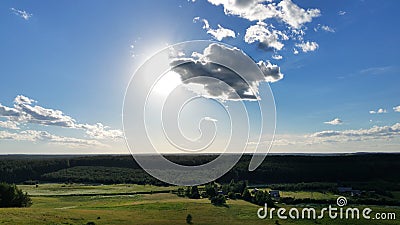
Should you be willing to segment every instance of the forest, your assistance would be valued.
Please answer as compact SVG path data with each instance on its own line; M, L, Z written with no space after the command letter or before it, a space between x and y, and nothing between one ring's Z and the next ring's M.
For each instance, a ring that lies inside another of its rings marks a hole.
M248 182L249 186L280 184L286 184L286 186L275 186L281 189L294 189L298 188L305 189L318 189L318 185L306 185L301 183L320 183L320 189L334 188L341 185L350 185L365 190L371 189L376 190L400 190L400 177L398 173L400 169L400 154L348 154L346 155L315 156L307 155L273 155L267 156L262 165L254 171L247 170L252 155L243 155L238 163L227 173L216 181L220 183L228 183L232 180ZM0 159L0 182L15 183L28 183L65 182L96 183L106 184L125 183L167 185L147 174L135 161L131 155L73 155L55 156L3 155ZM215 159L217 155L166 155L165 157L174 162L184 165L200 165Z

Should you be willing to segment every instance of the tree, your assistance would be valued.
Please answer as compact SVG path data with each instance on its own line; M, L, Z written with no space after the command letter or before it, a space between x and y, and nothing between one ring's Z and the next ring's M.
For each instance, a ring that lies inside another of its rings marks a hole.
M267 192L259 190L259 191L256 192L254 196L253 202L258 205L262 206L266 203L271 206L274 206L274 204L270 196Z
M18 189L14 184L12 185L5 183L0 183L0 207L29 207L32 203L30 197L26 194L28 193L23 193L22 190Z
M193 186L191 189L190 194L190 198L194 199L198 199L200 198L200 194L199 193L198 188L197 186Z
M211 198L217 195L217 188L214 182L211 183L206 185L205 186L205 192L209 199L210 198Z
M249 201L249 203L252 199L252 197L250 192L246 187L242 194L242 199L246 201Z
M186 197L190 197L191 193L191 189L188 185L188 187L186 187L185 194Z
M188 224L192 224L192 215L190 214L188 214L186 218L186 223Z
M214 205L218 206L222 206L226 204L226 199L224 195L222 194L218 194L218 195L211 198L211 203Z

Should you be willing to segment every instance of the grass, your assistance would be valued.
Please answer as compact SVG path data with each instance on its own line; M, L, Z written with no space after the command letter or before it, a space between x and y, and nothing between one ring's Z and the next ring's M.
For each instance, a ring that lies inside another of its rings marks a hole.
M149 185L124 184L106 185L95 185L73 184L63 184L55 183L53 184L39 184L37 188L35 185L18 185L18 187L32 196L47 196L70 195L98 194L115 194L144 192L165 191L170 191L175 190L179 187L168 186L170 187L165 187Z
M119 195L102 195L102 194L122 192L125 188L134 191L153 190L159 187L132 185L117 185L89 186L73 185L67 189L60 184L43 184L37 188L25 186L19 186L24 190L37 195L32 197L33 205L29 208L0 208L0 224L17 224L21 225L30 224L34 225L67 224L81 225L90 222L97 224L114 224L119 225L130 224L146 224L150 225L167 224L186 224L187 213L192 215L194 225L223 224L241 225L245 224L264 225L275 224L276 219L281 224L361 224L376 224L377 221L357 220L332 220L327 216L321 220L280 220L275 215L274 220L268 219L262 220L257 217L258 206L242 200L227 200L229 207L221 207L213 206L208 199L195 199L181 198L169 193L145 194ZM380 207L370 206L374 212L396 212L398 217L400 213L400 207ZM78 190L100 193L94 196L67 196L66 193L76 193ZM379 221L379 224L399 224L398 220L393 221ZM59 196L45 195L46 190L53 194L59 192ZM309 197L306 193L286 193ZM326 197L313 194L314 197ZM293 206L281 206L288 209ZM176 187L168 187L171 189L175 189ZM57 186L62 189L57 190Z

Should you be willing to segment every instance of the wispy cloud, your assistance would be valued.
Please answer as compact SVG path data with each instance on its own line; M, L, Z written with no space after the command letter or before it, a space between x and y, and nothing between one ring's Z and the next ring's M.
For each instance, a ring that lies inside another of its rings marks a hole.
M318 26L314 28L315 33L316 32L320 30L322 30L328 32L335 33L335 31L332 27L325 25L318 24Z
M68 147L86 147L107 146L96 140L84 139L68 137L59 136L51 134L46 131L30 130L25 130L17 133L13 133L6 131L0 131L0 140L6 140L23 141L38 142L42 141L48 143L60 145L64 145Z
M359 74L366 74L377 75L385 73L392 70L394 68L391 66L383 66L379 67L372 67L360 70Z
M330 121L324 122L325 124L336 125L340 125L344 122L340 119L338 118L336 118Z
M24 10L20 10L15 8L10 8L11 11L16 15L24 19L25 20L29 20L33 15L34 14L28 13L28 12Z
M342 16L348 13L346 11L342 11L342 10L338 12L338 15Z
M393 107L393 110L396 112L400 112L400 105L398 106Z

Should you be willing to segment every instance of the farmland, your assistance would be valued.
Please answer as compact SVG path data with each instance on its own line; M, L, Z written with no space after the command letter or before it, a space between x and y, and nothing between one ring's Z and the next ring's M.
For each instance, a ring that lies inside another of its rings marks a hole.
M129 224L186 224L185 217L190 213L193 218L193 224L276 224L277 220L279 224L376 224L365 219L355 220L331 220L326 214L325 218L314 221L306 219L298 220L279 220L275 214L273 219L266 219L262 220L257 217L257 210L261 207L242 200L227 200L227 207L219 206L213 206L208 199L191 199L179 197L171 193L151 193L151 191L163 191L174 190L178 187L159 187L147 185L92 185L72 184L68 185L62 184L41 184L37 188L33 185L20 185L19 187L32 196L33 205L29 208L0 208L0 224ZM282 192L282 196L293 196L309 198L311 196L318 198L335 198L334 194L324 194L316 192ZM394 212L400 216L400 207L369 206L376 212ZM117 195L123 192L142 192L149 190L149 194L133 194ZM381 224L398 224L398 220L381 221ZM80 193L85 194L92 194L87 196L72 196ZM285 208L290 208L290 205L279 205ZM298 208L307 207L304 205L297 205ZM313 205L317 208L323 207L321 205Z

